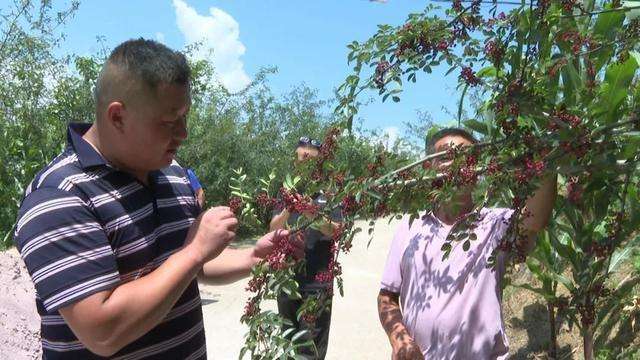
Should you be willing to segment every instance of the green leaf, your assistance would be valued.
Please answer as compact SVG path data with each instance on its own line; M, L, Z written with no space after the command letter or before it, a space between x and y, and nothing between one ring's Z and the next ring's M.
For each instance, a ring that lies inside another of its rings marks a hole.
M569 62L564 66L562 67L561 74L565 101L569 106L575 103L577 99L574 96L577 92L580 87L581 79L579 74L573 63Z
M610 42L614 40L617 32L623 25L625 17L624 13L620 11L614 11L612 12L600 13L593 28L594 35L598 37L602 37L606 42ZM613 53L613 46L607 46L591 55L596 73L609 61ZM611 9L611 5L609 4L604 7L604 10Z
M616 120L616 116L621 105L626 97L629 93L629 89L631 82L638 67L638 63L634 57L629 57L623 64L610 64L606 71L604 83L602 87L602 105L607 111L607 122L610 123Z
M458 126L460 127L462 115L462 113L464 101L465 96L469 87L468 83L467 85L466 83L463 91L459 100L457 118L458 122Z
M483 68L476 73L476 76L480 78L493 78L497 76L497 69L493 66L489 66L484 68Z
M463 122L464 126L470 129L483 135L487 135L488 133L488 129L486 124L477 120L473 119L468 119L470 120L466 120Z

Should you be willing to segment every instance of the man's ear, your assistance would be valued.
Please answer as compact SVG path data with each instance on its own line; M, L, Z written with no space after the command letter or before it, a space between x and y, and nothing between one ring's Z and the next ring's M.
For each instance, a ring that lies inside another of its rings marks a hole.
M119 132L124 132L124 118L126 114L126 110L124 105L122 102L116 101L111 103L107 106L106 113L106 117L107 123Z

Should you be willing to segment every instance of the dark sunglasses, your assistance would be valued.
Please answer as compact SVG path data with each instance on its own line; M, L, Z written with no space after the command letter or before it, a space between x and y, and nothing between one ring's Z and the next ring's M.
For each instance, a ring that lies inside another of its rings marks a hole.
M310 146L314 147L318 149L321 147L321 143L317 140L309 138L309 137L304 136L300 138L298 142L298 146Z

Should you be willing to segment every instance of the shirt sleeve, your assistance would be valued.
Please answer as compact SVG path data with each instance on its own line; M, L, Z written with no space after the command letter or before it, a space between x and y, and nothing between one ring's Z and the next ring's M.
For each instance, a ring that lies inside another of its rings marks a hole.
M29 194L23 201L19 210L14 241L25 263L36 289L37 296L41 299L47 312L52 312L101 291L116 287L121 282L114 253L103 228L97 220L90 206L80 198L68 192L53 188L40 188Z
M403 255L406 249L407 240L409 236L409 222L406 217L399 225L391 242L391 244L382 276L381 289L397 293L400 293L402 282L401 264Z
M195 194L198 190L202 189L203 188L198 178L195 173L192 169L187 169L186 171L189 182Z

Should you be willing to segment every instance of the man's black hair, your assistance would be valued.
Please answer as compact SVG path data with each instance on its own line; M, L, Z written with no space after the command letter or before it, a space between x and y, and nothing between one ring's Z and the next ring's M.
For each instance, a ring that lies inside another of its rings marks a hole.
M108 87L119 86L124 72L125 78L140 82L146 89L154 92L160 84L189 85L191 73L186 57L180 51L175 51L156 41L140 38L126 41L119 45L112 51L105 64L96 84L95 94L97 103L104 103L115 100L106 98L112 91Z
M469 141L474 144L479 141L467 130L460 128L450 127L448 128L444 128L438 131L427 139L427 154L435 153L435 144L440 140L445 137L450 136L458 136L463 138Z

